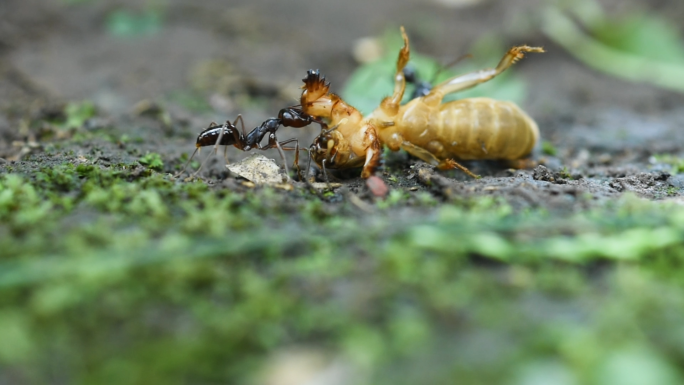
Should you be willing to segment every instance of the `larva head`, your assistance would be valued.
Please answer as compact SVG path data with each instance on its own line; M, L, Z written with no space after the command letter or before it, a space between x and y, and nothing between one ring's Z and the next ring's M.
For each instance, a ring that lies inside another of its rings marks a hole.
M301 96L300 105L305 106L316 101L320 98L326 95L329 91L330 83L325 81L325 77L320 75L319 70L309 70L306 77L302 79L304 83L302 87L303 91Z
M327 167L335 168L335 162L341 149L343 148L346 141L340 132L332 128L331 130L323 130L320 135L315 138L310 148L310 155L317 164L321 165L325 159Z

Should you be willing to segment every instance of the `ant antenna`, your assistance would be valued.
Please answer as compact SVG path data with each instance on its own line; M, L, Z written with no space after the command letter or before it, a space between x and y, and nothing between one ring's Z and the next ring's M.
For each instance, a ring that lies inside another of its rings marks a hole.
M241 129L243 136L246 136L244 122L241 114L238 114L234 122L233 123L234 126L236 126L237 121L240 120L241 128ZM227 149L227 146L226 147Z
M445 70L450 68L454 66L463 60L467 58L471 58L474 56L471 54L465 54L453 60L445 65L439 65L439 67L435 73L433 75L431 81L430 79L430 83L434 83L439 75Z

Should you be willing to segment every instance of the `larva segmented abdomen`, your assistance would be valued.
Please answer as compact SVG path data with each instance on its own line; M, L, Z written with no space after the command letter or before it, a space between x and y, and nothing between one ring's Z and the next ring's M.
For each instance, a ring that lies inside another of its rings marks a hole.
M500 101L488 98L471 98L444 103L440 106L439 110L434 112L431 121L434 131L433 139L437 139L443 147L443 154L436 154L439 158L453 157L461 159L519 159L529 154L538 140L539 134L537 125L525 112L512 102ZM430 147L439 147L433 143Z

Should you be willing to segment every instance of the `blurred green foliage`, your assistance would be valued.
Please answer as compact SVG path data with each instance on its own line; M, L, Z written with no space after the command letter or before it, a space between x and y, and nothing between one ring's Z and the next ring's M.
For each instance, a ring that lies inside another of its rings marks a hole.
M542 141L541 145L542 147L542 151L544 154L553 156L557 155L557 150L556 148L551 142L547 141Z
M656 14L645 12L633 12L616 19L610 19L604 16L590 26L592 34L596 39L610 47L629 53L651 59L674 64L684 64L684 46L679 28Z
M148 9L143 12L134 12L122 9L115 11L108 15L106 22L106 29L112 35L120 37L135 37L145 35L150 35L160 31L163 23L163 15L158 9Z
M671 166L670 173L674 175L684 172L684 160L680 157L670 154L655 154L653 157L657 163L663 163Z
M109 167L67 163L27 176L7 174L0 177L0 355L0 371L10 371L33 383L49 382L57 376L67 383L245 383L270 364L272 355L296 344L342 359L360 378L356 383L403 384L479 383L530 384L543 378L569 384L676 384L682 381L684 300L680 295L684 277L677 267L684 262L684 208L678 205L648 201L628 195L603 207L563 217L539 211L519 211L492 197L437 203L431 194L393 191L374 216L360 217L351 203L332 205L295 191L282 194L268 188L242 191L212 190L203 182L182 183L160 173L140 174L135 164ZM612 261L615 268L607 269L602 261ZM405 215L409 207L422 215Z
M78 5L90 3L95 1L97 0L62 0L63 3L67 5Z
M606 15L595 0L563 2L558 6L549 6L541 15L542 21L541 30L552 40L588 66L612 75L639 82L647 82L663 88L684 92L684 42L679 28L661 16L644 10L613 16Z

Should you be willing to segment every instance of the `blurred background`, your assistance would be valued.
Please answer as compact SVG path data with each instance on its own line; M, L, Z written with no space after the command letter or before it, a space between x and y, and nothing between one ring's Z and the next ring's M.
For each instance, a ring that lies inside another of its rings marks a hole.
M243 114L249 129L284 106L297 103L300 81L309 68L318 68L332 83L332 89L366 112L376 106L378 98L390 92L392 67L400 44L398 27L403 24L410 35L414 60L423 79L435 81L456 74L495 65L508 47L521 43L547 47L547 54L529 57L492 84L487 84L459 97L481 95L518 101L540 121L551 140L558 117L577 118L585 106L600 110L612 117L624 110L648 113L670 110L682 102L684 51L679 23L684 7L680 1L628 1L474 0L318 1L178 1L30 0L26 1L4 0L0 6L0 52L3 70L2 102L18 112L56 101L89 101L110 115L149 112L151 104L161 105L177 119L170 130L189 139L212 120L219 121ZM304 144L313 132L283 129L281 138L305 135ZM450 67L446 65L467 53L474 56ZM439 79L432 75L441 67Z
M299 196L275 208L268 203L280 199L270 190L250 200L226 197L208 202L231 214L214 218L194 205L178 223L189 257L161 262L137 268L138 258L110 274L107 263L80 268L83 255L147 257L148 243L161 238L169 224L167 213L141 215L111 231L118 239L108 240L106 230L66 239L59 253L73 263L61 271L41 237L23 239L0 252L23 256L4 265L9 273L0 274L0 384L203 384L328 385L349 384L674 385L684 383L684 305L677 259L657 259L671 251L684 217L669 218L669 209L654 214L633 201L612 217L573 218L573 226L555 224L548 236L556 237L557 255L618 255L611 263L536 259L518 264L496 263L478 256L496 254L501 243L530 242L527 252L542 256L547 217L528 228L526 212L506 223L487 219L498 206L486 203L446 205L433 217L434 196L425 193L425 205L378 215L395 229L376 244L363 228L374 220L345 212L356 222L346 228L320 201L313 202L297 220ZM0 158L16 162L41 151L36 143L72 139L87 131L109 135L103 159L137 158L147 151L159 153L168 172L177 170L192 150L197 133L211 121L224 121L242 113L248 130L297 100L306 70L320 68L336 91L359 109L370 112L391 88L402 24L410 35L413 65L422 79L434 82L459 73L495 66L511 45L543 46L548 53L529 55L502 76L457 97L482 95L516 101L538 121L544 143L540 147L550 169L578 168L598 180L646 171L661 164L674 174L683 171L684 109L684 2L680 0L375 0L204 0L0 0ZM311 237L303 250L289 243L287 254L259 239L272 229L252 218L262 217L289 230L278 234L294 238L320 227L330 235L355 235L331 240ZM89 207L46 232L57 233L101 217L99 211ZM190 241L197 234L221 238L225 243L205 254L191 254L201 246ZM619 260L632 252L630 241L645 241L639 253L655 256L643 265ZM575 243L564 243L566 234L599 228L612 242L588 236ZM316 133L312 129L281 129L279 138L298 137L305 146ZM473 227L479 245L454 247L453 234L466 234ZM673 233L640 231L662 220ZM102 138L81 136L84 153ZM260 240L261 248L239 248L245 238ZM17 233L1 228L6 246ZM231 161L250 155L229 148ZM431 227L411 226L424 214ZM681 196L682 179L668 191ZM165 247L173 251L174 232ZM182 194L189 200L200 189ZM109 246L101 255L98 241ZM218 156L213 169L224 166ZM668 154L668 161L651 154ZM450 64L467 53L473 56Z

